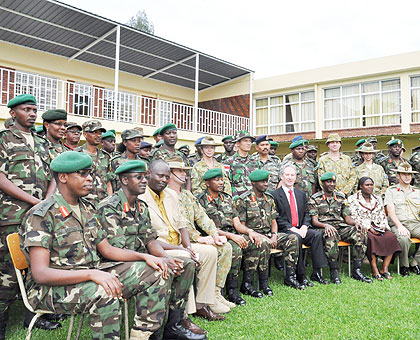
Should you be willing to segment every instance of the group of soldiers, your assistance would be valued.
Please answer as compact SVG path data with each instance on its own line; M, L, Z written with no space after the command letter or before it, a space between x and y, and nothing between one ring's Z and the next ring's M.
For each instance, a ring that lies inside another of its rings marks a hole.
M409 161L402 157L402 141L394 138L388 143L389 155L378 156L375 137L357 142L357 155L353 160L340 152L341 137L332 133L326 141L329 151L317 158L317 148L300 136L294 137L289 146L291 151L282 161L276 155L278 144L266 134L255 138L246 131L238 131L235 136L225 136L219 145L210 135L199 138L195 144L196 152L191 155L188 144L177 148L177 126L168 123L154 132L155 145L145 142L142 127L123 131L117 147L115 130L107 130L96 120L87 121L81 126L68 120L65 110L50 110L42 113L43 125L36 131L37 104L34 96L26 94L15 97L8 104L11 116L0 135L0 340L5 339L8 309L16 297L18 288L13 265L6 243L7 235L18 231L22 248L31 266L26 279L29 301L33 308L53 311L37 321L35 327L52 330L60 327L59 321L73 313L87 313L93 339L118 339L122 299L134 298L135 316L129 339L206 339L206 332L188 318L189 313L213 321L223 320L230 309L247 304L240 293L257 298L274 295L268 283L270 250L281 249L284 260L275 257L275 267L285 269L284 283L299 290L314 286L305 276L301 246L312 227L323 233L317 239L325 250L325 261L313 258L314 271L310 280L328 284L319 271L328 261L332 283L341 283L338 273L338 240L344 240L353 243L353 278L366 282L372 281L361 273L361 264L366 248L366 236L349 217L345 199L355 191L358 177L368 176L381 183L377 192L384 196L387 189L400 192L401 166L418 179L416 170L420 170L420 152L414 153ZM403 275L409 273L407 238L418 233L418 212L405 218L403 208L390 213L400 240L404 239L406 259L402 260ZM303 210L298 202L296 214L306 214L305 223L296 222L293 209L296 205L293 196L288 197L292 223L287 222L287 214L279 214L281 202L276 199L280 191L291 187L303 192ZM416 209L420 208L420 190L410 186L410 201L405 196L389 203L400 206L403 201ZM410 269L420 275L420 254L416 254ZM33 316L27 311L24 324L27 328ZM381 178L372 163L379 164L384 173ZM223 145L225 152L216 156L215 148ZM79 146L82 133L87 142ZM239 275L242 270L242 282L239 286ZM256 153L250 154L254 142Z

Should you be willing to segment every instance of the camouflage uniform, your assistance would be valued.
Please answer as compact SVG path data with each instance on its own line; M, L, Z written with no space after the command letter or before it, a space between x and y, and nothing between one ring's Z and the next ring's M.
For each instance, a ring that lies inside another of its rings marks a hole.
M291 162L293 157L293 153L288 153L284 158L282 162L282 164L284 164L288 162ZM311 158L305 155L304 158L304 160L308 161L310 163L316 168L318 164L316 160L314 160ZM277 156L273 156L271 157L275 157L279 158Z
M174 151L176 152L172 152L167 149L166 149L163 144L162 147L153 150L150 156L151 160L151 162L158 159L161 159L165 161L170 157L175 156L180 156L184 162L185 166L190 166L190 163L185 154L180 151L176 150Z
M326 155L321 156L319 160L318 171L318 177L320 178L324 173L328 171L332 171L337 177L336 182L336 187L337 191L341 191L348 197L353 191L355 187L356 183L356 175L355 168L352 166L350 157L341 153L338 161L333 160L329 153L324 154ZM321 187L322 185L321 181L320 183Z
M411 165L413 170L418 172L417 174L413 174L414 180L414 186L420 187L420 151L415 151L411 156L409 160L410 165Z
M50 182L52 178L50 170L50 159L48 151L49 144L47 140L31 132L34 140L34 150L29 144L19 130L13 125L8 129L0 131L0 172L4 174L6 178L26 193L41 200L45 197ZM14 299L18 289L15 272L7 246L6 241L7 234L17 232L25 214L32 206L28 203L17 199L0 190L0 313L5 312Z
M232 219L238 215L231 196L226 193L222 192L216 200L209 193L207 189L197 196L198 201L203 207L207 214L213 221L216 227L221 230L227 232L238 234L233 226ZM228 273L233 275L233 277L237 278L241 267L242 258L243 258L243 271L256 271L257 268L260 261L264 264L265 258L265 248L257 248L249 239L248 235L241 235L248 241L248 245L245 249L241 249L237 243L231 240L227 241L232 245L232 263L230 272Z
M262 161L260 155L257 153L254 157L254 158L258 163L258 168L260 169L267 170L270 174L267 191L272 191L276 190L279 183L281 179L280 178L281 163L276 160L271 156L269 154L267 161L265 162Z
M351 157L352 164L355 168L356 167L360 165L364 162L364 160L359 153L358 151L356 154Z
M225 151L224 153L220 154L215 157L217 161L223 164L226 163L227 159L228 159L232 156L227 155Z
M107 174L107 181L111 181L112 188L114 193L120 189L121 188L121 184L119 178L119 177L115 172L118 167L122 164L129 160L127 156L127 152L125 150L124 152L119 154L115 156L110 160L109 167L109 171ZM139 160L140 158L141 157L137 157L134 159Z
M325 229L317 228L323 233L325 241L325 252L329 261L337 262L339 253L338 244L340 240L353 244L352 250L353 260L360 260L364 257L367 247L367 233L363 234L357 230L355 226L350 226L345 223L345 216L351 216L346 197L340 192L334 192L332 197L328 198L322 190L312 196L308 203L308 208L310 216L317 216L320 223L330 224L337 229L337 233L330 237L327 237L325 233Z
M195 228L195 224L205 233L210 236L216 235L219 232L214 223L207 215L203 208L198 202L196 198L187 190L182 189L181 193L179 196L179 200L180 210L185 219L188 223L187 226L191 242L197 242L198 237L202 234ZM232 246L228 242L221 246L214 245L216 246L218 254L218 258L216 276L216 286L222 288L223 288L232 263Z
M373 159L374 163L378 164L379 166L380 164L380 160L386 157L382 152L377 152L374 157Z
M264 193L262 198L258 198L253 191L245 193L238 198L235 202L236 209L237 209L240 221L250 228L257 232L270 238L272 236L271 227L272 220L276 220L277 212L273 197L268 193ZM299 246L298 240L296 234L289 234L278 232L277 234L277 249L283 250L287 266L295 268L298 262ZM271 244L269 247L267 254L267 262L269 260ZM263 241L268 243L266 240Z
M197 195L206 189L205 181L201 180L206 171L210 169L203 159L196 163L193 167L191 174L192 178L191 182L192 186L192 194ZM221 168L223 172L224 176L224 191L229 194L233 193L232 192L231 186L225 172L225 167L214 159L212 168Z
M317 181L317 172L314 167L312 163L307 160L309 159L304 158L302 163L297 162L293 157L290 161L290 163L294 164L296 168L296 173L297 177L294 186L295 188L305 192L307 199L309 200L311 196L315 193Z
M364 176L372 178L374 182L374 194L382 197L383 198L388 187L389 186L388 177L385 173L382 167L374 163L373 162L372 168L368 168L365 162L356 167L357 181Z
M60 154L66 151L68 151L67 149L61 141L59 143L55 143L49 142L49 155L51 160L52 160Z
M109 161L103 152L103 151L97 148L96 155L93 155L88 152L86 144L75 149L74 151L87 153L91 157L93 162L91 175L93 179L93 191L86 198L96 205L100 201L106 197L107 197L107 181L109 169Z
M188 158L189 166L192 167L201 160L201 157L196 153L189 155Z
M231 184L232 190L232 196L235 198L248 191L252 189L252 185L249 176L251 172L259 168L258 160L255 160L253 156L249 155L246 157L241 157L238 152L234 154L234 155L225 162L226 168L230 170L227 171L227 176Z
M35 246L47 249L50 253L50 268L69 270L98 269L112 273L117 276L123 284L123 295L125 299L136 295L134 326L139 329L150 334L160 328L164 320L166 296L169 287L159 272L150 267L144 262L107 262L101 263L96 247L103 239L98 235L99 222L94 216L94 207L88 200L79 199L81 218L74 214L70 207L58 191L50 198L37 205L28 212L20 229L21 247L29 261L29 248ZM29 270L27 279L28 299L33 308L50 310L56 313L83 313L87 315L93 339L119 339L119 318L122 301L107 295L103 287L92 281L88 281L62 286L49 286L37 284L33 279Z
M388 156L384 157L380 159L378 164L384 169L385 173L388 177L389 185L391 185L398 184L397 173L391 170L396 170L401 163L403 163L410 162L405 158L400 157L399 161L395 161Z
M113 246L124 249L127 249L141 253L148 253L147 245L152 241L157 240L157 234L151 224L148 208L146 203L139 199L136 200L134 209L129 207L127 199L122 189L120 189L115 193L99 203L97 208L96 215L102 228L98 232L99 238L107 238L109 243ZM168 284L172 290L169 302L169 308L176 310L179 309L184 310L188 299L188 293L194 279L195 267L194 262L190 259L185 257L181 259L184 261L184 272L179 276L170 275Z

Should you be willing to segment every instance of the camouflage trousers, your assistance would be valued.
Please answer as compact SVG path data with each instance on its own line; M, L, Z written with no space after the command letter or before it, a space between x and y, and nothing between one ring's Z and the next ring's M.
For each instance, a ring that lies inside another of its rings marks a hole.
M248 246L243 249L235 242L231 240L228 240L232 247L232 264L231 269L229 273L236 277L238 276L242 264L242 268L245 272L250 271L252 272L257 270L264 271L268 270L268 265L270 253L270 246L269 241L263 240L261 245L258 249L253 242L251 242L248 235L241 234L248 242Z
M92 339L120 339L120 310L124 301L108 296L103 287L92 281L88 281L71 285L49 287L47 295L38 302L35 296L30 301L34 308L46 309L58 313L70 314L75 313L85 313L92 333ZM159 272L150 267L144 262L126 262L104 270L116 275L123 284L123 295L125 299L135 296L135 306L134 327L145 332L154 332L162 326L165 316L166 303L168 299L167 295L170 288L171 280L164 280Z
M194 261L189 258L183 257L176 257L184 261L183 268L184 270L182 274L176 277L172 272L168 280L168 284L171 288L171 292L170 297L168 302L169 306L168 307L173 310L178 310L176 309L184 310L186 306L188 299L189 291L192 284L193 284L195 272L195 265Z
M330 237L326 237L324 229L320 230L323 234L325 242L324 247L326 255L329 261L337 261L339 254L338 244L339 240L350 243L353 247L352 248L352 260L361 260L364 258L367 248L367 240L368 238L367 233L363 234L357 230L355 226L333 226L337 229L337 233Z
M233 257L232 251L232 246L228 241L226 243L220 246L216 246L218 255L218 258L216 274L216 286L222 288L225 286L226 279L229 272L231 268Z
M11 226L0 227L0 313L5 312L14 300L18 291L18 285L13 264L11 258L7 245L6 240L7 235L12 233L17 232L19 225L11 225Z
M285 259L286 266L295 268L298 262L299 254L299 242L297 236L294 234L288 234L279 232L275 235L277 235L277 249L283 250L283 255Z

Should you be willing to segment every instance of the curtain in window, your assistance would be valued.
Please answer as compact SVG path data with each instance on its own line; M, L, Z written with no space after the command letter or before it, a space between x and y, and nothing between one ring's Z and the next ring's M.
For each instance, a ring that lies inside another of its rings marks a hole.
M284 121L283 116L283 106L275 106L270 108L270 129L269 133L275 134L278 133L282 133L283 131L283 125Z
M420 113L417 111L420 111L420 89L412 89L411 94L411 101L412 111L414 111L412 114L412 122L419 122L420 120Z
M370 117L368 116L379 115L380 113L380 105L379 94L371 94L373 95L368 95L362 96L363 104L363 113L365 121L364 127L365 126L375 126L380 125L380 117L378 116L374 117Z

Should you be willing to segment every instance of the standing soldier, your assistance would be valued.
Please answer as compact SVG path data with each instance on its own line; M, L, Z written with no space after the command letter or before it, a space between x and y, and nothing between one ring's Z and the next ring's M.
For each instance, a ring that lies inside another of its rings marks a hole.
M47 140L37 135L31 130L37 117L37 106L35 97L25 93L14 98L7 104L14 122L8 129L0 130L0 339L4 340L8 315L8 309L15 298L18 290L18 285L13 264L6 245L6 238L8 234L17 232L25 214L31 207L53 194L55 187L55 183L51 175L50 169L49 144ZM34 327L46 329L57 329L61 324L50 322L44 319L39 319ZM28 312L25 318L25 325L28 326L34 314Z
M163 139L163 137L160 132L160 129L162 128L159 128L155 130L152 136L153 136L154 140L155 140L155 144L159 142L159 141Z
M101 141L102 146L102 150L108 158L110 160L115 154L116 143L116 139L115 130L109 130L103 133L102 134L102 143Z
M232 247L232 265L226 280L226 287L228 300L238 305L245 305L245 301L240 296L238 290L238 277L241 267L241 261L244 272L241 288L241 292L250 296L259 298L263 297L262 293L256 290L253 284L254 274L258 267L259 262L263 264L268 258L270 251L270 247L268 242L262 242L262 238L250 228L246 227L240 222L239 217L231 196L223 191L224 182L222 169L215 168L207 171L203 177L206 183L207 189L197 196L199 202L203 207L208 215L213 221L219 230L219 235L227 237Z
M361 149L360 148L366 141L366 139L362 138L363 139L359 139L355 144L356 148L355 153L351 159L352 160L352 164L355 168L356 167L363 163L363 159L357 149Z
M305 140L299 140L290 144L289 148L292 150L292 158L290 159L290 163L294 164L296 168L296 173L297 177L294 186L295 188L305 192L306 196L308 200L316 191L316 187L317 177L315 169L312 163L307 159L306 155Z
M234 150L235 143L233 141L233 136L229 135L225 136L224 136L221 141L222 141L225 151L224 153L218 155L216 158L217 161L223 164L229 158L234 155L235 151Z
M102 137L102 133L106 132L106 129L102 127L101 121L96 120L85 121L82 126L83 132L86 142L83 146L76 148L75 151L86 153L91 157L93 162L91 175L93 179L93 183L92 192L85 198L89 200L95 205L107 196L107 177L109 169L109 161L103 151L98 147L101 143Z
M74 122L67 122L66 125L65 141L63 145L67 152L68 151L72 151L79 146L78 145L78 144L80 140L82 128L80 125Z
M318 163L317 161L317 157L318 151L317 146L313 145L307 145L306 150L306 155L309 161L311 161L314 166L317 167Z
M325 142L330 150L319 158L318 175L320 177L327 172L333 172L336 176L336 189L344 193L346 197L350 195L355 187L356 183L356 174L355 169L352 165L350 157L341 153L340 151L341 145L341 137L336 133L331 133ZM322 186L321 180L320 185Z
M60 154L67 150L66 149L61 141L65 134L66 130L67 116L67 111L59 109L49 110L42 114L43 123L43 127L46 134L44 135L49 142L49 154L51 159L53 159Z
M279 143L272 140L270 140L270 153L269 151L270 156L271 156L280 163L282 163L281 162L280 158L276 155L277 149L279 145Z
M255 141L257 153L254 157L255 160L258 161L258 168L261 169L267 170L270 174L269 182L268 187L268 191L274 191L278 186L280 182L280 168L281 164L274 158L269 154L270 148L270 143L268 135L264 135L257 137Z
M238 151L230 158L225 163L225 168L228 169L227 175L232 187L232 195L234 199L247 191L253 189L249 177L250 173L259 167L258 161L255 160L254 157L249 154L253 142L256 139L250 135L248 131L241 130L243 131L238 131L235 137L235 141Z
M402 157L403 146L403 142L399 139L392 139L387 142L389 155L379 159L379 163L383 168L387 176L388 176L389 184L390 185L398 184L398 180L396 170L398 166L404 163L410 163L407 159Z
M411 156L409 162L412 167L413 170L417 172L413 177L414 177L414 186L419 187L420 187L420 148L419 146L413 149L413 151L415 151Z
M14 123L14 121L12 117L8 117L10 118L5 119L4 124L4 128L7 129L11 127Z
M150 162L150 155L152 148L152 144L142 141L140 145L139 153L138 154L139 158L145 162L148 166Z
M185 145L180 146L177 150L183 153L184 153L184 154L188 159L190 152L190 150L189 145L185 144Z
M195 141L194 146L196 150L196 152L188 156L189 163L192 168L197 162L198 162L202 159L202 155L201 142L205 137L200 137Z
M378 141L376 137L370 137L366 139L366 143L368 143L372 144L374 149L376 150ZM377 164L379 164L379 160L386 156L381 152L379 152L381 151L377 152L375 156L374 161Z

